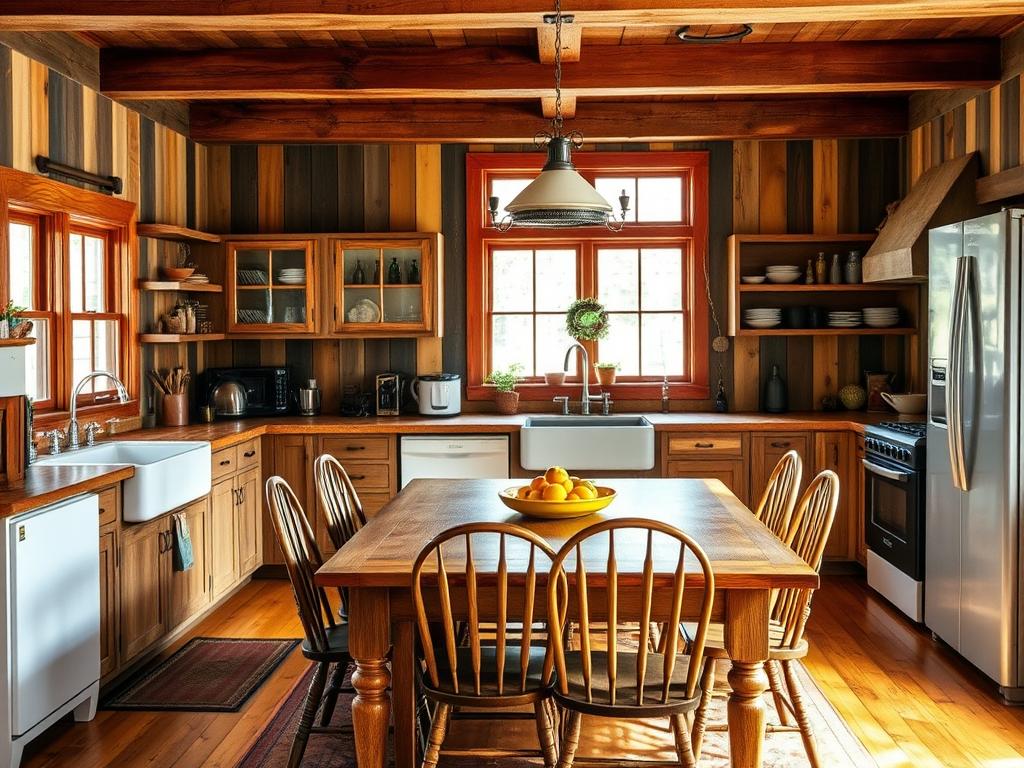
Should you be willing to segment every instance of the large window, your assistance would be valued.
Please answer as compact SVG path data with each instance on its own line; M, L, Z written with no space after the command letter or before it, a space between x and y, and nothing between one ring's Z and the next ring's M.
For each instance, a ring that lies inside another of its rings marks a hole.
M7 196L0 203L7 238L6 261L0 274L0 298L22 308L19 314L32 321L35 344L27 349L26 393L34 400L38 427L60 424L65 419L75 384L91 371L111 370L125 382L131 394L136 392L137 353L127 344L131 298L131 223L135 212L132 204L10 169L0 169L0 175L18 177L5 185ZM79 396L79 406L92 418L137 414L138 404L118 405L111 380L101 377L88 381Z
M629 400L660 396L662 381L668 380L673 397L707 398L707 312L705 270L707 227L707 162L705 153L592 153L577 153L576 167L616 209L623 190L632 198L625 228L617 235L598 227L563 230L512 230L501 234L488 224L486 198L497 195L500 206L508 203L536 174L542 159L534 155L470 154L467 161L468 219L467 347L470 397L490 396L482 381L489 371L518 363L526 375L521 397L547 399L553 392L543 385L543 373L562 370L566 350L573 342L565 332L564 315L571 302L578 297L597 297L610 314L609 333L602 341L585 342L591 362L614 362L620 367L614 396ZM570 363L570 381L580 382L582 374L578 355Z

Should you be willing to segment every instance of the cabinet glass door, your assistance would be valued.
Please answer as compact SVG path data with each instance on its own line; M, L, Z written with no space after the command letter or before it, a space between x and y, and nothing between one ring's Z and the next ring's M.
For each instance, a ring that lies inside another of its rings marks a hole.
M364 242L338 242L335 253L336 278L341 300L336 319L336 331L357 334L420 332L429 330L427 312L425 308L426 282L429 276L429 265L423 262L429 258L429 244L418 241L396 242Z
M312 246L308 242L295 243L257 243L231 246L232 259L233 307L230 315L232 330L240 332L265 332L269 330L284 332L301 332L313 330L313 294L311 276L311 262Z

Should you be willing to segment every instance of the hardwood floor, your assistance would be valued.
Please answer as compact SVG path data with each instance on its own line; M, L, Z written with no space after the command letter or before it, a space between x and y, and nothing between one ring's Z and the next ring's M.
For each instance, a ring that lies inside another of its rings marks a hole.
M910 624L854 577L827 577L815 601L810 627L811 649L806 665L822 690L881 766L1019 768L1024 765L1024 708L1006 708L995 694L995 687L946 649L932 641L927 632ZM27 768L70 766L77 768L233 767L307 665L298 652L289 657L239 714L100 712L94 721L85 725L62 721L28 748L23 765ZM255 581L198 626L192 635L244 637L299 637L301 633L289 587L284 581ZM461 740L480 744L495 743L501 724L460 722ZM486 729L491 733L466 733L469 728Z

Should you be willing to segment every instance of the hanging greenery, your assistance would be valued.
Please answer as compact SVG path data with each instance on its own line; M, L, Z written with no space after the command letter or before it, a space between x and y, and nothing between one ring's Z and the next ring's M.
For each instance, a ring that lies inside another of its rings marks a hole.
M603 305L594 298L581 298L574 301L570 306L566 315L566 330L571 337L579 341L590 341L599 340L607 336L609 328L609 319L608 314Z

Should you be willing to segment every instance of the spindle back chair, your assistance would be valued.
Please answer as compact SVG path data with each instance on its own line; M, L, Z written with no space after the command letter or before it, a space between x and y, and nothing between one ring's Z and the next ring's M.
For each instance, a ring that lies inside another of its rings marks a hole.
M755 516L779 538L789 544L792 516L797 501L802 474L802 462L798 453L794 450L789 450L778 461L772 472L767 485L754 511Z
M322 454L314 461L314 478L320 505L324 513L327 531L335 550L341 549L366 522L362 506L357 493L347 472L340 462L331 454ZM348 618L348 590L341 589L341 618Z

